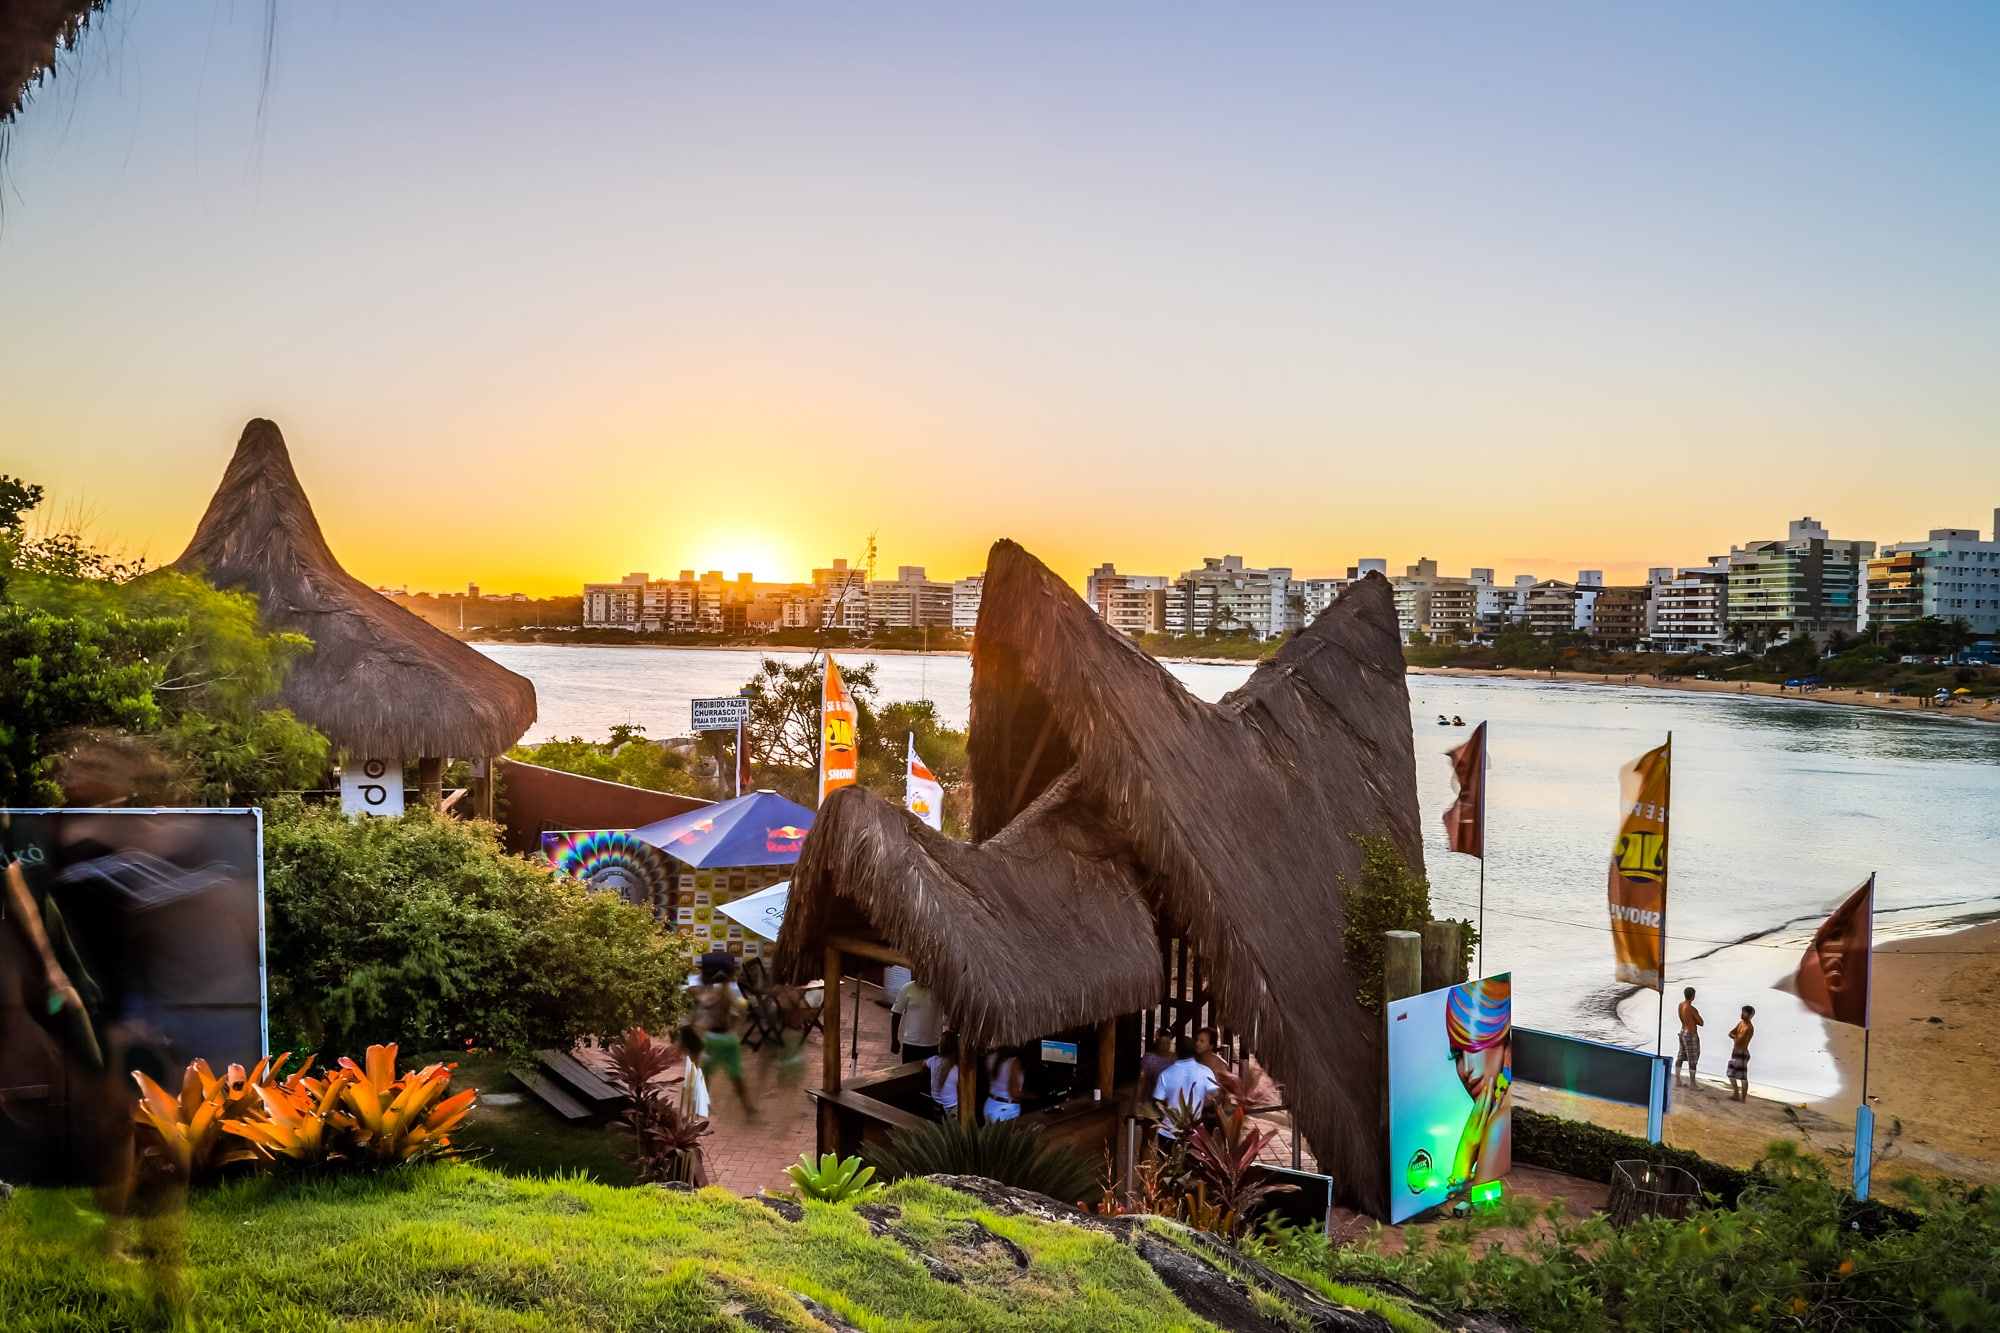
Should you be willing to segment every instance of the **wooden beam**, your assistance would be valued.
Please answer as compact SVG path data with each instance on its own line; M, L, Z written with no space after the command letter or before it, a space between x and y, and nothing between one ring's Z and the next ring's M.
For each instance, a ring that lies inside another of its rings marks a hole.
M1101 1021L1097 1026L1097 1089L1105 1102L1111 1099L1115 1081L1116 1047L1116 1019Z
M836 950L841 952L893 965L909 967L910 963L907 956L885 943L843 935L834 935L827 938L826 946L830 953Z
M975 1123L977 1095L977 1049L961 1034L959 1048L958 1112L961 1123L969 1126Z
M438 806L442 797L442 776L444 760L439 756L419 757L418 764L418 778L421 800L434 808Z
M823 1091L837 1094L841 1088L841 976L844 964L842 950L830 942L825 949L822 1021L821 1026L823 1046Z

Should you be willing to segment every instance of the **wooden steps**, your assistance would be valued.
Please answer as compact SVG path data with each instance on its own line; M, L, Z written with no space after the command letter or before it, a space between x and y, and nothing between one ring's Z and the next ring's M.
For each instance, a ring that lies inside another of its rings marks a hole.
M625 1109L628 1099L599 1075L568 1052L551 1049L536 1051L536 1065L512 1070L513 1077L566 1121L576 1123L608 1120Z

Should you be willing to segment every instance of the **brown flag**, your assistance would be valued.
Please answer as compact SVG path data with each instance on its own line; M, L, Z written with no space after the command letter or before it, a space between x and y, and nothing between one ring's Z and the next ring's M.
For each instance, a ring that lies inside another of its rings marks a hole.
M1466 742L1448 752L1457 789L1456 800L1444 811L1443 820L1449 850L1483 858L1484 836L1484 785L1486 778L1486 722L1481 722Z
M1796 989L1805 1006L1831 1021L1868 1027L1874 878L1873 874L1817 930L1796 974Z

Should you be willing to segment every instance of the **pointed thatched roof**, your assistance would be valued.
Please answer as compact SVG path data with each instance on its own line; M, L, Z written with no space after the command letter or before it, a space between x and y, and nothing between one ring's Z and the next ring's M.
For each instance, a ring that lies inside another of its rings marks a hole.
M226 472L177 568L201 573L217 586L256 593L263 624L308 635L315 648L294 666L280 694L282 703L355 757L481 757L499 755L520 738L537 715L533 684L383 597L344 571L326 544L275 423L259 418L248 423Z
M12 118L26 101L28 87L49 69L61 49L73 46L92 13L102 6L102 0L7 0L0 4L0 126Z
M1344 885L1360 882L1359 833L1385 836L1416 869L1422 865L1412 733L1392 593L1381 577L1363 579L1218 705L1196 700L1160 664L1113 630L1037 559L1004 540L992 549L975 640L970 740L974 844L955 844L869 792L846 788L828 801L798 863L776 965L794 978L815 973L824 937L864 918L913 960L962 1029L983 1044L1014 1042L1155 1004L1163 995L1160 931L1190 940L1212 980L1217 1008L1286 1087L1302 1129L1348 1201L1379 1214L1386 1201L1383 1019L1359 1008L1343 953Z

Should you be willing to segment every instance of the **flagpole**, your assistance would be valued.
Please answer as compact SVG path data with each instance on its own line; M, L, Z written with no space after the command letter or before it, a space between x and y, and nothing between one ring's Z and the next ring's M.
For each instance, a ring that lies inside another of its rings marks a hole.
M1868 1104L1869 1063L1872 1032L1872 996L1873 974L1872 955L1875 906L1874 892L1876 872L1871 872L1869 884L1869 946L1867 996L1864 1012L1864 1053L1861 1101L1864 1107Z
M1664 1010L1667 985L1667 919L1671 854L1671 807L1672 762L1671 755L1672 732L1668 731L1666 743L1666 770L1664 784L1665 808L1662 833L1667 855L1662 862L1660 945L1658 975L1658 1015L1656 1029L1656 1055L1664 1055Z
M1482 720L1481 729L1479 788L1479 803L1480 869L1479 876L1478 929L1480 938L1477 948L1477 977L1485 976L1483 965L1483 947L1486 930L1484 917L1485 897L1486 853L1485 839L1486 819L1487 758L1485 729L1486 723Z

